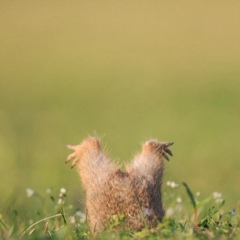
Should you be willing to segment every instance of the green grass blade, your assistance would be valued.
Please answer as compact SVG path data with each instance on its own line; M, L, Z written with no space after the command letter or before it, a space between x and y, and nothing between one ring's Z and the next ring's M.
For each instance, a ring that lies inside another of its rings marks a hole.
M190 198L194 208L195 210L197 207L197 203L193 194L191 190L187 184L187 183L184 182L182 183L186 189L187 192Z
M5 229L8 230L8 228L6 224L0 219L0 222Z
M67 223L64 213L64 212L62 207L60 212L61 214L65 225L67 225Z
M52 218L57 218L55 217L63 216L62 213L61 213L51 216L45 218L38 221L34 223L30 226L23 232L22 231L22 235L23 235L27 232L33 227L38 224L44 221L48 220Z

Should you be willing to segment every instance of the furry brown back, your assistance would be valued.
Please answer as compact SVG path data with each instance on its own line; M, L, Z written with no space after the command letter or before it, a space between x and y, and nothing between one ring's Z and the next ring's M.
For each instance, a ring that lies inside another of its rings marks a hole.
M101 149L100 141L94 137L89 137L80 144L76 146L68 145L68 148L75 151L69 155L66 162L68 162L73 158L72 167L77 165L79 174L86 192L86 204L89 224L92 231L97 232L102 231L105 227L108 221L115 215L120 215L124 214L126 218L128 226L136 231L148 225L154 227L158 221L162 220L164 213L162 202L161 185L164 166L164 158L168 159L168 154L172 155L169 147L174 143L168 142L159 142L156 140L149 140L143 146L142 152L134 157L134 160L126 168L126 172L124 172L117 166L111 162L109 158L105 155Z

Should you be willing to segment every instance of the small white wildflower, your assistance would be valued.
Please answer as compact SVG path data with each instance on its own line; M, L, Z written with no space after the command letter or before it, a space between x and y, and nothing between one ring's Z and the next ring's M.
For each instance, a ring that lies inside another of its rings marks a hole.
M173 208L169 208L165 210L167 211L165 213L167 217L169 217L173 215L174 213L174 209Z
M63 200L61 199L62 198L58 199L58 205L59 205L63 204Z
M212 196L213 196L214 199L217 199L222 198L222 194L218 192L213 192Z
M70 216L69 218L69 222L72 224L75 224L76 222L76 220L74 216Z
M27 188L26 191L27 198L28 196L29 198L33 196L34 194L34 190L29 188Z
M77 217L78 216L80 219L81 224L82 223L86 221L86 216L83 212L79 211L78 211L75 213Z
M64 188L62 188L60 189L59 198L61 198L66 194L67 190Z
M173 188L175 188L179 187L179 184L175 183L176 182L171 182L171 185L169 185Z
M80 211L76 211L75 214L76 216L81 217L83 213L79 210Z
M65 194L66 194L67 190L65 188L61 188L60 191L60 193Z
M176 202L178 203L182 203L182 198L181 197L177 197Z
M166 185L172 188L176 188L179 187L179 184L178 184L173 181L168 181L167 180Z
M196 192L196 195L197 197L200 196L200 192Z
M85 215L80 218L80 222L83 223L86 221L86 215Z

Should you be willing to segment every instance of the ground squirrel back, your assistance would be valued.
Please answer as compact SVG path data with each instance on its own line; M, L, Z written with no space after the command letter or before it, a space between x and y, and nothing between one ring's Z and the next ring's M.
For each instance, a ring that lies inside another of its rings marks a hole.
M86 203L88 222L92 231L97 232L102 231L105 227L108 221L115 215L125 215L127 224L131 229L138 230L143 228L147 225L151 227L156 226L157 221L161 221L164 215L164 210L162 204L161 186L164 167L164 157L169 161L168 154L172 156L172 153L168 147L172 145L172 142L160 142L156 140L149 140L143 146L141 153L137 154L131 163L126 166L126 171L122 171L120 167L111 162L108 156L102 151L99 139L95 137L89 137L80 144L76 146L68 145L68 148L75 151L69 155L66 162L68 162L73 159L72 168L77 164L79 174L82 180L83 185L86 192Z

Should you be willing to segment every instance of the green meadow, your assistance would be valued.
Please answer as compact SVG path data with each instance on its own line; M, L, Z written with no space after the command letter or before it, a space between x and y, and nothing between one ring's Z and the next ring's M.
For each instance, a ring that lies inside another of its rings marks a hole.
M71 211L78 209L84 212L83 192L78 175L64 163L67 156L70 152L64 145L69 144L77 144L90 134L101 137L103 146L114 161L123 164L129 161L141 148L141 144L152 137L162 141L175 141L171 148L175 156L166 164L163 187L165 193L164 204L167 210L170 206L166 181L173 181L180 184L174 196L181 198L184 203L183 215L192 211L191 200L181 182L188 183L193 193L199 192L201 200L216 192L221 193L225 203L223 207L226 213L235 209L239 217L240 190L239 186L240 158L240 30L239 1L170 2L166 1L92 1L1 1L0 6L0 174L1 178L0 191L0 231L3 236L15 236L31 225L30 220L37 221L59 213L56 209L50 207L42 211L42 202L48 198L47 189L55 192L55 206L59 189L67 188L67 204L72 206ZM25 195L27 187L38 193L36 200ZM13 233L3 234L11 226L15 226ZM125 235L138 239L149 235L131 235ZM190 216L189 225L193 224Z

